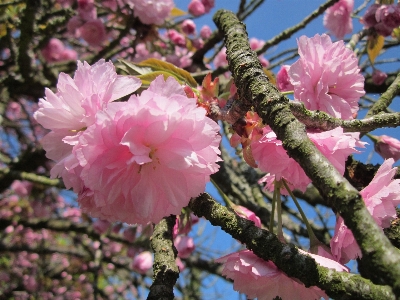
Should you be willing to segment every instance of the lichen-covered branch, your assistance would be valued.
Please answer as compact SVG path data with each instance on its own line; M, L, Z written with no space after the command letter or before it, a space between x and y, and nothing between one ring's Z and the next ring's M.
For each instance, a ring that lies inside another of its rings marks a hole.
M387 108L391 103L394 97L400 94L400 73L399 73L396 78L393 82L389 87L374 104L369 110L366 116L366 118L371 117L385 111Z
M346 47L352 50L353 51L360 40L365 37L368 33L368 29L364 29L359 32L355 34L353 34L351 38L347 44L346 43Z
M304 124L298 121L291 112L288 104L289 100L280 93L269 81L263 70L255 52L251 51L248 41L248 36L244 26L231 11L219 10L214 16L214 21L219 29L225 34L225 41L230 71L232 72L238 90L239 98L237 106L245 109L253 107L265 123L269 125L276 134L278 139L282 141L288 155L297 161L325 199L327 204L342 216L347 226L352 232L362 251L363 258L366 262L386 284L392 286L396 295L400 296L400 253L389 241L375 222L366 208L363 200L356 189L333 167L325 156L321 154L307 136Z
M294 116L308 128L319 129L324 131L331 130L337 127L342 127L345 132L363 132L365 133L379 128L388 127L396 127L400 126L400 113L386 113L375 115L364 119L344 120L336 118L322 111L311 111L306 109L303 103L299 102L295 102L291 101L289 105Z
M335 298L346 299L395 299L390 288L386 286L377 286L360 276L343 272L338 272L321 266L316 263L314 259L309 256L301 254L294 245L281 243L276 235L255 226L253 222L240 217L229 209L221 205L211 198L212 197L205 193L191 200L189 206L196 215L200 217L204 217L208 220L215 226L219 226L226 232L236 239L243 243L258 256L266 260L271 260L282 270L288 275L299 279L307 286L317 286L325 290L328 295Z
M4 169L0 169L0 174L5 175L3 176L8 176L15 180L27 180L32 182L49 186L53 186L61 188L65 188L63 182L58 179L51 179L45 176L43 176L32 173L20 171L15 171L11 170L8 168L2 168Z
M177 251L173 243L172 231L175 224L176 216L171 216L163 219L156 225L151 240L151 246L155 254L153 268L154 273L153 278L153 284L151 285L149 294L147 299L152 300L157 300L161 299L170 300L174 299L173 288L179 276L179 270L175 262L177 254Z

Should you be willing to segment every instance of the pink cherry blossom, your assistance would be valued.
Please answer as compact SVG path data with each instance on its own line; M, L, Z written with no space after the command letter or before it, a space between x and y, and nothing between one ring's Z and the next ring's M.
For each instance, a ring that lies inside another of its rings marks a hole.
M32 292L36 291L38 287L38 283L35 277L36 276L33 276L25 274L24 276L23 274L23 283L25 288L28 292Z
M389 227L392 220L396 218L396 208L400 203L400 179L393 180L394 175L396 174L397 168L392 168L394 160L391 158L384 161L384 162L378 170L370 184L359 193L362 197L368 210L378 225L384 228ZM344 223L343 219L339 216L338 216L335 228L335 232L330 244L331 244L332 253L337 260L342 263L346 263L350 260L362 256L361 251L351 232Z
M321 297L328 300L328 297L322 290L315 286L307 288L300 282L293 278L288 277L285 273L278 269L272 261L265 261L257 256L251 250L243 250L238 252L227 255L216 260L216 262L223 263L223 267L222 274L228 278L234 281L233 289L247 295L247 297L252 299L257 297L258 300L268 300L273 299L278 296L285 300L293 299L300 300L320 299Z
M376 20L378 23L374 26L377 32L382 35L384 36L388 36L392 33L393 29L398 27L399 25L400 27L400 5L398 4L392 4L390 5L381 5L381 6L377 8L375 15Z
M66 48L62 41L58 39L54 38L51 38L48 43L41 51L42 54L44 58L47 62L56 62L70 60L76 60L77 56L77 52L75 50Z
M74 17L70 18L67 24L67 29L69 33L76 37L79 37L80 33L79 34L79 29L84 23L84 22L81 18L77 16L72 16Z
M202 38L196 38L192 40L192 43L193 47L197 48L195 49L199 49L203 48L204 44L204 42Z
M96 123L89 127L79 138L79 143L73 149L83 169L81 174L85 187L79 194L78 200L83 211L104 220L144 224L151 222L158 223L163 217L173 214L180 214L181 209L188 204L191 197L195 197L204 191L205 185L209 180L209 176L218 170L219 152L219 126L207 117L204 109L196 106L196 100L187 97L183 89L175 79L170 76L165 82L163 77L159 75L140 96L133 96L126 102L117 102L108 104L107 108L97 113Z
M6 117L11 120L15 121L21 118L25 115L22 108L20 103L12 101L10 101L7 106L6 113Z
M168 29L167 35L168 37L171 41L173 43L176 45L183 47L185 47L186 43L186 40L184 36L175 30L173 29L169 30Z
M298 250L301 254L310 256L320 265L327 268L337 270L335 271L342 272L349 272L349 268L343 265L332 259L325 256L318 255L307 252L301 249L298 249Z
M215 0L201 0L202 4L204 5L205 13L209 13L211 9L215 6Z
M376 137L377 141L375 144L375 151L380 154L383 158L387 159L392 158L396 161L400 159L400 141L392 137L385 135L384 135Z
M193 238L186 236L178 235L174 240L174 245L176 248L178 252L178 256L181 258L188 258L195 249L195 246Z
M307 109L324 111L336 117L348 120L353 118L353 114L357 113L358 109L358 99L365 94L364 89L364 77L360 74L360 70L358 66L358 61L353 52L345 47L343 41L332 43L330 37L324 34L309 38L302 36L298 39L298 43L300 59L293 64L289 70L290 80L294 87L294 94L295 100L303 102Z
M94 0L78 0L78 7L77 11L80 18L85 21L95 20L97 17L97 10L95 5Z
M133 242L136 238L137 229L132 227L129 227L124 229L123 234L124 240L125 238L128 242L133 243Z
M175 53L171 55L167 55L165 58L166 61L171 63L181 68L185 68L190 66L192 63L191 55L192 57L193 52L189 51L185 48L179 47L180 46L175 46Z
M188 8L189 13L193 15L194 16L200 16L206 13L206 11L203 3L199 0L193 0L189 3Z
M77 60L78 55L76 51L72 49L66 48L60 54L60 61L75 60Z
M174 237L178 235L179 234L183 235L187 235L191 230L193 225L197 224L199 222L199 218L195 215L192 213L188 214L190 215L184 214L182 214L176 218L176 222L173 228L173 235Z
M59 57L60 57L62 52L64 51L65 47L62 41L56 38L51 38L47 44L41 51L42 54L46 61L50 62L54 62L59 61Z
M89 45L94 46L99 46L103 43L106 38L106 30L104 25L102 21L98 19L93 19L95 20L90 20L84 23L79 29L80 35Z
M95 120L95 115L97 111L103 109L108 103L134 92L141 84L140 80L132 76L121 76L116 74L114 64L101 60L90 67L86 62L78 62L78 67L73 79L68 75L64 73L60 73L56 94L49 89L45 90L46 97L39 100L39 108L34 114L34 118L44 127L51 130L41 141L46 153L47 157L57 162L51 171L52 178L57 177L63 177L64 183L68 188L73 187L76 192L81 191L81 179L76 175L80 173L80 167L77 160L72 154L72 148L78 141L78 136L81 135L83 130L93 124Z
M141 22L145 24L149 24L162 25L167 17L169 16L171 11L174 6L173 0L160 0L156 1L152 0L129 0L129 2L133 4L134 15L139 18Z
M182 272L185 268L185 266L182 261L179 257L177 257L175 262L178 267L180 272Z
M200 30L200 35L203 39L207 39L211 36L212 32L211 28L207 25L204 25Z
M259 217L255 215L255 213L245 207L238 205L234 205L236 206L233 206L234 211L240 216L254 222L254 225L261 228L261 221Z
M110 227L111 223L105 220L97 219L99 220L94 221L93 224L93 228L98 234L102 234L106 232Z
M278 89L282 92L289 91L293 91L294 88L290 81L290 78L288 72L290 68L290 66L288 65L283 65L276 75L276 80Z
M260 48L264 45L264 41L260 40L256 38L251 38L249 41L250 47L252 50L256 50ZM270 62L261 55L257 57L259 58L259 60L263 67L268 67Z
M365 28L369 28L373 27L378 23L375 16L377 9L381 6L378 4L372 4L372 5L368 7L361 20L362 23L364 24Z
M145 274L146 272L152 268L153 262L153 254L148 251L144 251L134 257L132 264L132 269L137 272L141 274Z
M260 40L256 38L251 38L249 41L250 48L253 50L256 50L260 48L264 45L264 41Z
M366 205L371 214L377 223L384 228L390 227L390 221L396 218L396 212L395 208L400 204L400 179L393 180L397 170L397 167L392 168L394 160L391 158L384 161L384 162L378 170L370 184L361 191L360 194L363 198Z
M263 189L268 191L273 192L275 188L275 186L276 176L270 173L268 173L258 180L258 183L261 184L265 183L264 187ZM286 189L284 185L281 185L280 190L279 190L281 195L289 195L289 193ZM291 182L287 182L288 187L292 190L296 189L295 188L295 187Z
M263 137L257 141L253 141L251 145L252 154L261 171L268 173L275 176L277 181L284 177L294 188L304 191L311 181L306 175L301 167L294 159L289 157L283 147L281 141L277 139L276 135L267 125L263 130ZM356 147L364 147L364 142L359 141L359 133L344 133L342 128L339 127L329 131L316 133L308 132L308 136L315 145L327 158L338 171L343 175L345 168L345 162L348 156L353 153L357 153Z
M226 52L226 48L224 46L217 54L214 59L213 63L214 63L215 68L227 66L228 64Z
M323 21L324 26L333 34L336 38L341 39L347 34L352 33L353 27L351 16L354 6L354 0L340 0L326 10Z
M381 71L377 69L374 69L372 76L372 80L374 84L379 85L383 84L388 76L386 73Z
M14 180L10 187L18 196L22 197L27 196L29 195L31 191L33 186L32 182L28 181L26 181Z
M183 21L181 25L182 30L185 34L190 35L196 34L196 24L191 19L187 19Z
M355 259L362 256L361 250L356 242L352 233L347 227L344 223L343 217L337 216L335 228L334 235L331 240L330 244L331 246L332 254L336 260L343 264L345 264L351 260Z

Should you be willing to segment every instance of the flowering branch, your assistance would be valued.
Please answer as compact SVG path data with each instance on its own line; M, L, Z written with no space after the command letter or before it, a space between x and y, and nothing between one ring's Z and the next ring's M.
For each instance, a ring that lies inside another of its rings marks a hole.
M363 258L370 267L376 271L376 275L381 277L382 281L392 286L396 295L400 295L400 255L398 251L384 235L366 208L363 200L356 189L345 179L341 175L319 151L306 135L305 126L297 120L291 112L288 104L289 100L278 92L265 75L255 53L250 50L247 34L244 25L239 22L233 13L220 9L214 16L214 21L219 29L224 32L229 66L235 80L239 96L238 107L247 108L254 107L259 116L271 127L281 141L289 156L297 161L325 199L327 204L335 209L343 218L347 226L353 233L362 250Z
M175 283L179 276L179 270L175 262L177 251L173 243L172 231L175 224L176 216L171 216L161 220L155 227L153 235L151 239L151 246L155 254L153 269L154 273L153 278L154 280L147 299L174 299L173 288Z
M325 290L330 297L344 299L395 299L389 287L385 286L377 286L358 275L351 274L344 272L339 272L320 266L309 256L300 254L295 246L282 243L278 240L277 236L266 230L261 229L255 226L253 222L239 216L225 207L217 203L210 195L204 193L198 197L191 200L189 206L197 216L204 217L208 220L215 226L219 226L234 238L242 242L259 257L265 260L271 260L282 270L288 275L296 278L300 280L307 286L317 286Z
M290 109L294 116L308 128L313 128L325 131L331 130L338 127L342 127L345 132L368 132L378 128L389 127L396 127L400 125L400 113L388 113L376 115L361 120L357 119L351 120L343 120L332 116L322 111L311 111L306 109L303 103L299 102L289 102Z

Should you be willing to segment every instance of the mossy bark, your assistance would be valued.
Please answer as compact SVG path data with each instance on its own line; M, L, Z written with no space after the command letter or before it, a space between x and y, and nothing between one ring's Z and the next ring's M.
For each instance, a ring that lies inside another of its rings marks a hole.
M179 270L175 262L177 254L177 251L173 243L172 231L175 224L176 216L171 216L161 220L155 227L151 240L151 246L154 252L154 260L153 269L154 273L153 278L153 284L151 285L149 294L147 300L170 300L174 299L173 288L179 276Z

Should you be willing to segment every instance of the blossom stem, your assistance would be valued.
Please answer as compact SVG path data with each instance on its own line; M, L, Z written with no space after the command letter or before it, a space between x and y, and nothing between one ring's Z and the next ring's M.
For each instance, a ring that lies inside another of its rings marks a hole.
M312 245L316 242L320 243L319 242L312 229L311 225L310 225L306 216L300 205L297 200L297 199L291 190L287 183L285 179L281 178L283 179L281 180L285 188L286 189L293 200L306 226L307 230L310 240L310 245Z
M285 242L285 239L283 234L282 223L282 209L281 204L282 202L280 193L281 183L281 182L285 180L283 178L279 181L275 181L274 192L275 198L276 196L277 212L277 220L278 218L277 233L278 238L281 242Z
M374 143L374 144L378 141L377 137L368 133L365 135L368 136Z
M269 229L270 232L273 233L274 223L275 206L276 205L277 193L276 189L274 188L273 196L272 201L272 205L270 218Z
M216 188L223 199L227 207L233 208L235 205L227 196L222 190L216 182L211 178L209 179Z

